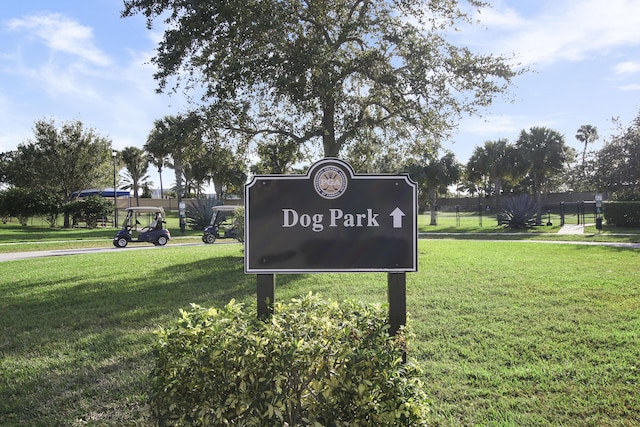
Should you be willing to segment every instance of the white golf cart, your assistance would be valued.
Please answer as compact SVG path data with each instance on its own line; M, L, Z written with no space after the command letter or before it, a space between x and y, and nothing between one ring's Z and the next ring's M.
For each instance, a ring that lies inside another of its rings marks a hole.
M163 246L170 240L170 233L164 226L164 211L162 207L130 207L126 209L127 215L123 223L122 228L113 239L114 246L122 248L126 247L128 243L152 243L157 246Z
M212 208L213 212L213 215L209 226L205 227L202 239L205 244L213 244L218 239L232 238L242 242L244 236L239 233L233 222L233 216L238 206L220 205Z

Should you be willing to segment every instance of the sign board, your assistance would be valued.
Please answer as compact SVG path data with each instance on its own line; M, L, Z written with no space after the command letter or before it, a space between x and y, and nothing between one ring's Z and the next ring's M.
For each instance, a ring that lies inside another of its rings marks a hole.
M406 272L417 271L417 186L408 175L375 175L355 174L350 165L338 159L328 158L313 164L306 175L257 175L245 188L245 272L258 274L332 272Z

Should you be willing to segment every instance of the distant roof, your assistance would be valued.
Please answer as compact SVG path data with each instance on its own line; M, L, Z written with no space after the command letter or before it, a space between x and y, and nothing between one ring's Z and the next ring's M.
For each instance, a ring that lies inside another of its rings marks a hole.
M72 193L72 198L81 197L100 196L108 198L110 197L113 198L114 196L114 188L106 188L104 189L86 189L78 191ZM130 197L130 190L124 190L116 189L116 197Z
M129 207L125 209L126 211L139 212L159 212L163 214L164 214L164 209L161 207Z
M217 205L219 206L215 206L211 209L214 211L234 211L240 207L241 206L231 205Z

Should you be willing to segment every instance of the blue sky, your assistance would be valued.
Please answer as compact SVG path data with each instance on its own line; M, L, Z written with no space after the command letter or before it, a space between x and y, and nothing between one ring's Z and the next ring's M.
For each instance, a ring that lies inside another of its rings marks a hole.
M117 150L131 145L142 147L155 119L186 110L186 102L179 96L158 95L149 60L162 34L147 30L143 17L120 19L122 0L3 0L0 4L0 152L11 150L32 135L34 121L43 118L52 118L59 122L78 119L112 141ZM506 138L514 142L521 130L536 126L550 127L565 135L568 145L581 148L574 136L579 126L585 124L597 125L602 141L616 132L611 118L618 117L625 126L639 113L640 105L640 0L490 0L493 7L479 15L482 25L464 28L455 35L456 40L480 52L513 55L531 71L516 78L505 99L500 98L479 117L464 118L452 139L445 142L445 147L456 153L459 161L466 163L474 147L490 140Z

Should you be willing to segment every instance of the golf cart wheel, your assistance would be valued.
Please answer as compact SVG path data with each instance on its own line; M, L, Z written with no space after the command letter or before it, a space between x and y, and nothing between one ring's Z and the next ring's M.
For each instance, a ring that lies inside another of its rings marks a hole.
M168 240L165 236L159 236L157 240L157 245L162 246L166 245L166 244Z
M117 247L123 248L127 246L128 242L126 238L122 237L114 241L114 245Z
M207 244L212 244L214 243L216 239L215 235L211 234L207 234L203 237L203 241Z

